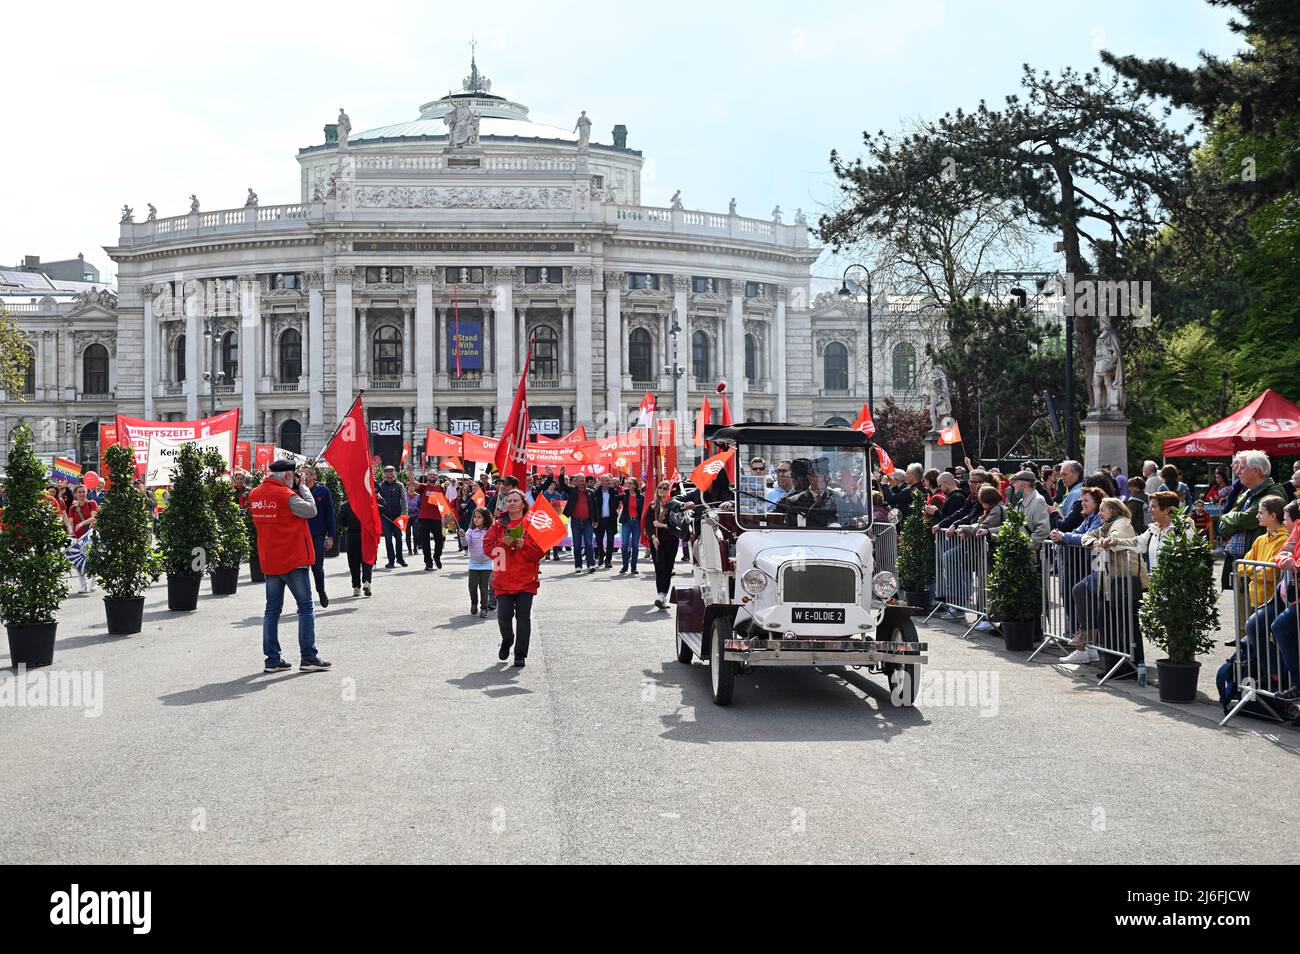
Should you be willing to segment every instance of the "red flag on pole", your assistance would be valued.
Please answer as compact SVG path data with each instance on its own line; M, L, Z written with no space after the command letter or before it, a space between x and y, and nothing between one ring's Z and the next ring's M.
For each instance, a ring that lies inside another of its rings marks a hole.
M873 445L875 451L879 460L881 473L887 474L894 472L895 466L887 452L880 445Z
M549 502L544 496L538 496L523 519L525 531L543 551L548 551L563 539L568 533L566 526Z
M504 476L515 476L522 484L527 476L526 451L530 427L526 393L527 370L531 365L531 349L529 347L520 380L493 462L496 470Z
M694 469L691 475L691 482L703 491L710 489L718 474L725 468L732 468L737 448L732 447L713 456L704 461Z
M852 429L858 430L870 437L874 436L876 429L872 415L868 404L864 403L863 407L851 425Z
M371 468L371 459L364 407L360 393L321 455L339 475L349 502L361 526L362 562L373 564L377 556L381 527Z
M704 447L704 425L711 422L711 409L707 397L705 397L697 414L695 432L693 442L693 446L698 447Z
M962 439L959 426L955 420L950 426L939 431L938 445L949 445L962 443Z
M639 406L639 415L636 427L654 427L654 417L656 406L655 395L648 390Z
M404 441L403 445L400 463L399 466L404 465L410 456L410 441Z

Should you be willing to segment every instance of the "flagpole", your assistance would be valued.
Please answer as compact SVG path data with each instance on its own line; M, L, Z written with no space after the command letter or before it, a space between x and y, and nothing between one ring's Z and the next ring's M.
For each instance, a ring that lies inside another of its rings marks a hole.
M366 389L360 389L357 392L353 402L348 411L340 420L331 436L322 449L316 456L315 460L320 460L329 446L342 428L344 423L350 416L357 403L361 398Z

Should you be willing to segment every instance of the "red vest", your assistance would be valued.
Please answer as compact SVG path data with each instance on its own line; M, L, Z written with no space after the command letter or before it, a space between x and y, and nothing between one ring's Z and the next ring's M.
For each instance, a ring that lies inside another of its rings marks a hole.
M315 555L307 519L294 515L290 509L290 498L296 495L291 489L275 480L266 479L249 494L249 510L256 529L259 561L263 573L270 575L281 575L297 568L315 564Z

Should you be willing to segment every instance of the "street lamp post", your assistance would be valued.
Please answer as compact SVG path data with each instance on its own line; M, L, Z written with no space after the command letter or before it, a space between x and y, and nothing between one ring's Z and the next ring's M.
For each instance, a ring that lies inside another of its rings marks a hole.
M669 330L671 341L671 363L665 370L669 375L672 381L672 390L674 402L674 414L679 421L684 421L685 407L685 401L684 394L679 395L679 382L686 373L686 368L678 363L678 338L682 331L679 321L678 310L674 307L671 313L671 322Z
M210 405L209 416L216 416L217 390L218 383L224 376L224 372L217 369L218 336L215 314L204 317L204 336L209 342L209 371L205 374L210 386Z
M852 298L847 282L847 276L852 269L857 268L866 273L867 305L867 357L868 369L867 392L867 406L874 419L874 359L872 272L863 265L855 263L848 266L843 273L842 286L838 293L841 298Z

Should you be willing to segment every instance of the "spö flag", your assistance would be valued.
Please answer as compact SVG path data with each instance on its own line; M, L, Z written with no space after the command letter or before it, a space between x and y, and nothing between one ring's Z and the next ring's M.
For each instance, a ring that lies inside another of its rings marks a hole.
M359 394L321 455L340 476L346 496L361 527L361 556L363 562L372 564L376 561L381 530L369 449L369 437L362 400Z
M725 468L730 468L734 462L736 451L734 447L723 451L705 460L693 470L690 478L692 483L703 491L709 489L715 481L718 474Z
M540 495L529 509L523 520L526 531L543 551L548 551L562 540L567 534L567 528L547 499Z

